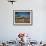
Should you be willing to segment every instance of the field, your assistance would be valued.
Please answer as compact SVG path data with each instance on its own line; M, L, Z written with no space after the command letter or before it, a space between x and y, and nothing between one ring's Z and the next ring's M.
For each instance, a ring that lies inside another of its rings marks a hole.
M15 22L18 23L30 23L30 18L27 18L21 17L19 18L15 18Z

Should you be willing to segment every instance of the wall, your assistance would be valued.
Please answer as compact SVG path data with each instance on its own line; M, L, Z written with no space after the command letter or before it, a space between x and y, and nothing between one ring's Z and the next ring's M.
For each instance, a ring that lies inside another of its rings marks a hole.
M44 0L17 0L16 3L13 4L13 5L9 2L6 0L0 0L0 42L2 40L6 40L4 41L9 40L15 40L15 39L17 36L18 32L25 32L30 34L32 39L34 40L41 41L41 40L45 41L46 39L46 1ZM13 10L21 10L22 9L32 9L33 11L33 25L31 26L14 26L13 23Z

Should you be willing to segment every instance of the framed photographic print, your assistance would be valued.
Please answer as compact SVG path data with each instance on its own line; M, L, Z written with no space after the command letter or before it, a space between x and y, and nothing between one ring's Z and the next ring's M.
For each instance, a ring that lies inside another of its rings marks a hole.
M20 25L32 25L32 18L33 14L32 16L32 10L13 10L13 24Z

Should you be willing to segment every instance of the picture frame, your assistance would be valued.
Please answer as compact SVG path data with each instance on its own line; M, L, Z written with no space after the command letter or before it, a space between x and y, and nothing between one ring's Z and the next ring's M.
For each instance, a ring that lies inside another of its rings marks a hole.
M33 19L33 11L31 10L13 10L13 24L16 25L32 25Z

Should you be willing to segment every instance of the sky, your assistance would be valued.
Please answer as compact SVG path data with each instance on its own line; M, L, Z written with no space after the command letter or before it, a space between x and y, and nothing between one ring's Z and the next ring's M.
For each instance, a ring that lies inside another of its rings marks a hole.
M16 12L16 14L15 12L16 16L30 16L30 12Z

